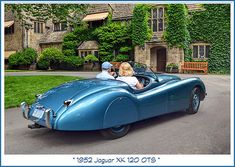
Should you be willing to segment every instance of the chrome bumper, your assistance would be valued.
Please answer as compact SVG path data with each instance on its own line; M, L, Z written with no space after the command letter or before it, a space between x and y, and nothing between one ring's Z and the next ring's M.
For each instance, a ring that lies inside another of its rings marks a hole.
M51 122L51 116L52 112L51 114L52 110L51 109L47 109L46 111L45 109L44 119L45 117L45 124L47 128L52 129ZM21 105L21 110L24 118L28 120L29 118L29 107L26 102L22 102Z
M49 109L48 108L45 112L45 123L47 128L52 129L51 122L50 123L51 117L51 110Z
M24 118L27 119L28 119L29 108L26 102L22 102L21 105L21 110Z

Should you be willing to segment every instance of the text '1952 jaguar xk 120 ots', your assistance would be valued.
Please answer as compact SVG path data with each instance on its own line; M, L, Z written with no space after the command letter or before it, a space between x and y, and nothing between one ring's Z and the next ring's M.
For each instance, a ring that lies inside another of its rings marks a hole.
M25 118L34 122L29 128L35 128L46 127L53 130L70 131L77 131L100 130L102 134L106 137L113 139L121 137L127 134L130 128L130 124L138 121L157 116L173 112L182 111L192 114L197 113L200 105L200 101L204 100L206 93L204 83L198 78L193 78L181 79L177 76L164 74L156 74L151 69L144 65L132 63L136 78L144 85L144 89L136 90L132 89L129 85L122 81L111 79L106 80L98 79L93 79L79 80L66 83L52 89L43 94L37 95L35 103L29 106L24 102L21 103L21 107L24 118Z

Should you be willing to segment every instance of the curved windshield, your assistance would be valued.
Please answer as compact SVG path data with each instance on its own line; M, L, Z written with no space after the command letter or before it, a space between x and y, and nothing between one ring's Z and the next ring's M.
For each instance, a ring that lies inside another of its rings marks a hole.
M152 71L152 69L145 64L134 62L129 62L129 63L132 67L135 73L135 75L142 75L149 76L155 79L157 79L157 78L156 74Z

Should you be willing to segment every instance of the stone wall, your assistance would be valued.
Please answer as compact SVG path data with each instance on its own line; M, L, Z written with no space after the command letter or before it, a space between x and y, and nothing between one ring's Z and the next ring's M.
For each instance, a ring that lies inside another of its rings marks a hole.
M182 63L184 60L184 52L182 48L177 48L173 47L175 48L169 48L169 46L167 50L168 54L167 64L174 63L178 64L179 65L181 61Z
M43 34L44 33L35 33L33 28L31 29L29 29L28 32L28 47L29 47L33 48L39 52L40 52L40 49L39 42ZM43 27L43 32L45 32L45 23ZM25 31L26 33L26 30Z
M140 63L144 63L145 65L146 61L146 52L145 48L139 47L140 46L135 46L135 54L134 61Z
M19 51L23 49L23 37L22 26L20 22L19 21L15 21L13 27L14 25L14 33L12 34L8 34L3 37L5 37L4 42L5 42L4 45L5 46L4 50L7 51Z
M184 52L182 48L169 48L166 43L160 42L162 43L156 42L151 42L149 43L145 43L145 47L141 47L137 46L135 48L135 61L141 63L143 63L147 65L152 67L153 69L157 69L157 49L165 48L166 50L166 65L172 63L178 64L180 68L180 63L184 61Z

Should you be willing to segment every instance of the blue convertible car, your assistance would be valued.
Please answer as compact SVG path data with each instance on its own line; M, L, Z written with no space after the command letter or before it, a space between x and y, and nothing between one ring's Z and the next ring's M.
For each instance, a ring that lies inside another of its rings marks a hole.
M144 85L144 88L140 90L135 90L125 83L117 80L111 80L91 79L74 81L63 84L50 90L43 94L37 95L35 103L29 106L24 102L21 103L21 108L23 113L23 117L34 122L29 128L35 128L46 127L54 130L71 131L96 130L100 130L104 136L112 139L121 137L127 134L132 123L149 118L173 112L182 111L192 114L197 113L200 105L200 101L204 100L206 93L205 87L202 81L198 78L181 79L178 77L173 75L159 74L153 73L150 69L143 65L133 63L136 78Z

